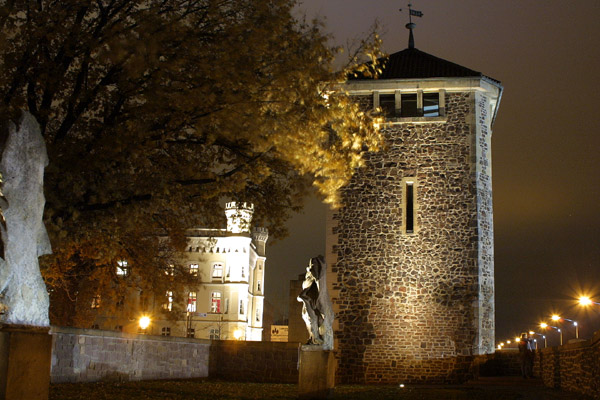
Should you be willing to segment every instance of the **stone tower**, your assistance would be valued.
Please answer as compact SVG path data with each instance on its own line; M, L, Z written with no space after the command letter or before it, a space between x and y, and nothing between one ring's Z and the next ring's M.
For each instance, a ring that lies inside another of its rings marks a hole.
M328 280L337 318L335 332L338 363L337 382L395 383L410 382L448 382L460 380L466 375L473 355L494 352L494 289L491 157L491 131L503 89L499 82L480 73L433 56L411 46L404 50L390 55L378 80L357 76L347 81L344 88L367 109L380 108L384 118L383 129L386 143L381 151L368 153L365 167L357 170L349 185L343 189L343 207L330 212L327 223L327 260L330 267Z

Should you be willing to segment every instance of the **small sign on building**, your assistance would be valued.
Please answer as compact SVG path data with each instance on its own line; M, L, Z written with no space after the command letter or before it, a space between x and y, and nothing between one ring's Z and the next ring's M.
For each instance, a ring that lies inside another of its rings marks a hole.
M288 340L288 326L286 325L271 325L271 341L276 342L287 342Z

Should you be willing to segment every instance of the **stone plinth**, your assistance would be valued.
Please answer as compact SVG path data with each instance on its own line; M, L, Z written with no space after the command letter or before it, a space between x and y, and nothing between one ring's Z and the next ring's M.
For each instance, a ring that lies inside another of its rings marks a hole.
M49 328L41 328L18 325L2 325L0 329L0 400L19 400L26 399L47 400L49 393L52 337L49 333Z
M335 359L333 351L324 351L321 346L315 345L303 345L300 350L299 373L299 398L307 400L310 399L326 399L332 397L335 383Z

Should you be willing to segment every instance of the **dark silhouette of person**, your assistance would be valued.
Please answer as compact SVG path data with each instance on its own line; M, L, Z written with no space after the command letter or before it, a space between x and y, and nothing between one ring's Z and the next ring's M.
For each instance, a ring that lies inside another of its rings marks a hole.
M522 333L518 346L520 363L521 369L522 377L526 379L529 378L533 378L533 366L535 354L533 343L526 333Z

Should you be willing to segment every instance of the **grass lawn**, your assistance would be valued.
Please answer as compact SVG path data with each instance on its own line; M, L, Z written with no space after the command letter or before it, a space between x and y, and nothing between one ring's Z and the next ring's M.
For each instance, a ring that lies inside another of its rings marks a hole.
M123 400L152 400L241 399L297 399L297 385L289 384L271 384L228 382L203 379L192 380L158 381L126 382L122 383L105 382L74 384L52 384L50 390L50 400L94 400L98 399ZM402 388L395 386L342 385L336 387L334 399L354 400L405 399L442 400L440 399L472 400L517 399L521 400L550 399L582 399L578 396L538 386L528 386L508 385L496 386L487 384L485 385L438 386L418 386Z

